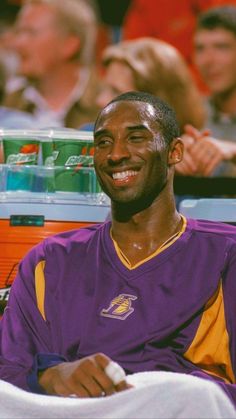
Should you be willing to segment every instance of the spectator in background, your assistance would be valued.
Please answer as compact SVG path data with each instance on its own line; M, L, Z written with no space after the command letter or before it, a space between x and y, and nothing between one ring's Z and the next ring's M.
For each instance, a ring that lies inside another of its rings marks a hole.
M191 67L197 81L199 80L196 72L192 63L192 40L197 17L199 13L215 5L228 3L228 0L183 0L179 1L167 0L132 0L131 4L124 19L123 30L123 39L132 39L145 36L157 37L171 44L177 48ZM236 4L236 0L232 0L231 3ZM199 81L199 86L205 88Z
M37 122L33 116L25 112L20 111L12 109L2 106L0 106L0 129L33 129L37 128ZM6 79L6 70L4 65L0 61L0 104L5 91ZM3 163L3 156L2 141L0 141L0 164Z
M229 139L236 137L236 35L236 5L230 5L210 9L199 16L194 37L194 57L195 63L210 93L207 99L208 118L206 122L206 126L211 129L212 134L218 137Z
M7 78L8 78L15 74L17 63L17 58L15 53L11 51L10 45L12 36L12 30L15 20L20 9L20 5L16 4L9 0L1 0L0 5L0 65L2 64L6 70Z
M178 50L169 44L154 38L145 37L130 41L124 41L108 47L104 51L102 62L105 67L104 82L103 88L97 99L99 107L104 107L112 98L121 93L131 90L144 91L158 96L166 101L175 109L182 132L186 123L191 124L198 128L202 128L205 116L202 101L202 97L195 84L187 65Z
M184 162L180 164L178 169L183 170L183 174L200 174L206 176L212 175L216 176L236 176L236 167L235 163L236 157L236 74L235 70L236 66L236 5L227 5L209 9L200 15L197 24L194 39L194 57L195 63L210 93L206 99L207 117L205 125L209 130L210 136L203 133L198 132L193 128L188 127L187 132L191 138L187 145ZM233 163L229 162L219 165L219 161L224 160L232 160Z
M15 35L12 46L19 56L19 66L18 75L22 77L19 84L13 83L3 102L6 106L31 113L36 117L41 127L64 127L75 128L96 117L97 109L94 104L99 84L93 66L94 49L96 41L96 18L93 9L84 0L53 0L49 2L41 0L27 0L23 5L16 20Z

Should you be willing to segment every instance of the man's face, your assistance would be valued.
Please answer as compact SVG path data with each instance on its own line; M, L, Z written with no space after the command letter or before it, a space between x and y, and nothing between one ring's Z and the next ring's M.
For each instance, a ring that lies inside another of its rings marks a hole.
M122 101L111 104L103 110L97 122L95 129L95 154L94 158L96 173L103 189L113 202L122 203L126 203L145 202L151 198L151 200L155 199L166 184L167 178L167 151L164 145L159 126L155 120L154 108L149 104L142 102L136 102Z
M132 91L136 90L133 78L133 73L129 66L124 63L118 61L114 61L109 64L105 70L105 72L103 80L104 84L101 92L97 98L97 104L101 109L115 97L120 94L128 91Z
M19 66L19 73L24 76L35 79L39 79L49 72L53 73L54 69L61 64L65 54L64 47L64 43L66 36L58 27L55 20L54 11L46 4L32 4L25 6L18 18L16 25L16 31L13 46L20 59Z
M195 48L194 57L195 63L204 81L212 94L224 93L236 89L236 39L235 35L231 32L222 28L217 28L212 30L204 29L199 29L196 33L194 39L194 50Z

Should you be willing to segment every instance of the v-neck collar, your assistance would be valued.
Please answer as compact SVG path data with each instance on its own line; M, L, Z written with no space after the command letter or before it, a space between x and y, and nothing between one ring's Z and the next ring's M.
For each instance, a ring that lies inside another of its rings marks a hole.
M182 215L181 216L183 223L181 229L181 230L170 237L150 255L147 257L141 260L137 263L133 265L132 266L130 262L119 247L117 243L113 238L111 232L111 227L110 230L110 237L113 243L113 244L116 254L123 265L129 270L133 270L143 265L147 262L151 260L156 256L163 252L168 248L174 244L182 235L185 231L186 230L187 222L186 218Z

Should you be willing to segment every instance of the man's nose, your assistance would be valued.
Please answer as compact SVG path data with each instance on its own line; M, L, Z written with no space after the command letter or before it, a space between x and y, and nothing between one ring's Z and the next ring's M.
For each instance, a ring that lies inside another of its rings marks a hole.
M110 161L115 162L130 158L130 153L128 145L125 141L121 140L116 140L118 141L114 141L114 142L109 153L108 158Z
M196 55L196 64L199 64L200 67L204 65L207 66L214 62L215 58L215 53L213 49L209 48L205 48L204 51L201 52L201 54Z
M29 38L26 34L19 32L20 33L16 33L12 39L12 43L11 43L13 50L14 48L17 52L20 51L22 46L24 47L25 43L28 42Z

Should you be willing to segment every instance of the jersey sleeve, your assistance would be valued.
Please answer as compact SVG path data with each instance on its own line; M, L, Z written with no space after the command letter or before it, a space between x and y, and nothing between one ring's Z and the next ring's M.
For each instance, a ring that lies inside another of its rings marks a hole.
M35 270L39 263L45 261L45 242L42 242L31 250L20 263L17 276L11 288L9 300L0 323L0 378L28 391L42 392L37 384L37 370L44 369L57 363L63 362L64 358L57 354L53 354L53 348L50 330L50 324L43 317L38 307L37 303L35 287Z
M225 267L224 272L222 272L222 280L223 298L224 312L226 324L226 331L228 336L229 346L230 363L230 367L232 371L230 383L224 380L209 374L204 371L193 371L192 374L202 378L206 378L217 383L227 394L233 403L236 408L236 306L235 302L236 296L236 246L235 241L229 248L227 252ZM222 365L222 370L227 367Z

